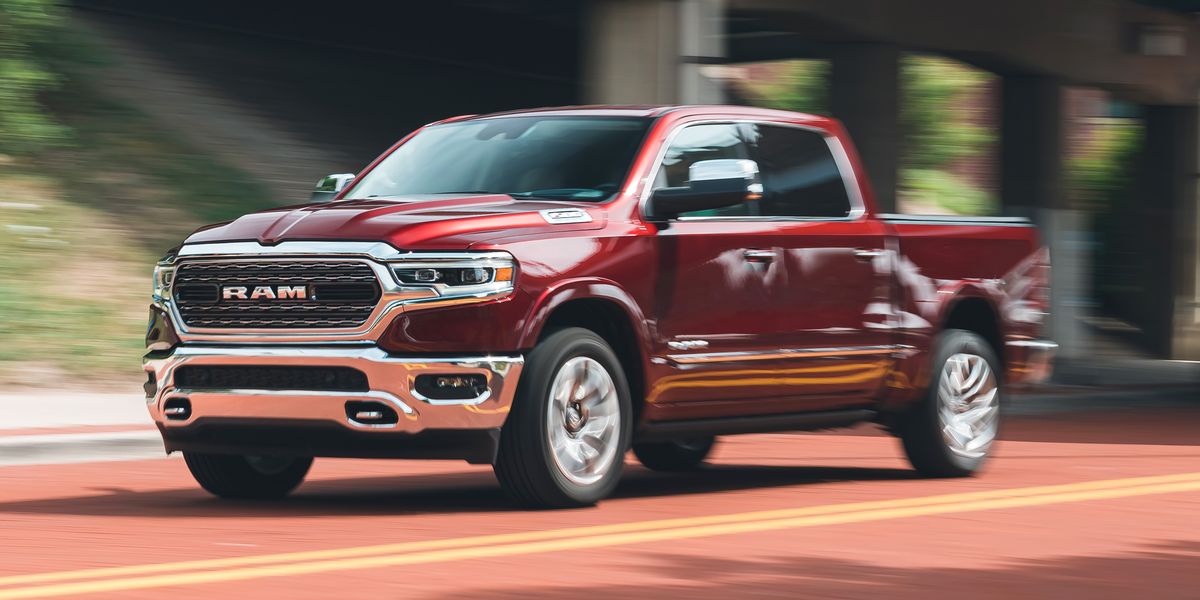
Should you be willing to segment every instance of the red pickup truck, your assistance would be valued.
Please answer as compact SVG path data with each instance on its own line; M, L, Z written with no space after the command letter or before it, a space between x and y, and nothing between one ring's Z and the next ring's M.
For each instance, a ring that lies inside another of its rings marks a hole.
M980 469L996 435L1006 385L1046 377L1055 344L1040 338L1047 309L1048 256L1029 223L1019 219L876 215L869 183L843 127L829 118L744 107L570 107L453 118L423 127L399 142L357 175L328 176L317 187L330 201L264 211L198 230L157 265L145 361L147 402L169 452L181 451L200 486L221 497L284 496L302 481L315 456L452 458L493 465L501 485L520 502L541 507L592 504L614 490L629 448L650 469L679 470L701 465L718 435L838 427L872 420L898 436L917 471L932 476L965 476Z

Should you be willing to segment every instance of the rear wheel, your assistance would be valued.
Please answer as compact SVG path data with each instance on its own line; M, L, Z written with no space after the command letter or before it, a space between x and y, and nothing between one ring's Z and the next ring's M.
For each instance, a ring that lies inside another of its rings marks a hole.
M684 471L694 469L700 465L710 453L715 443L715 438L710 436L693 439L635 443L632 450L641 464L650 469L657 471Z
M184 452L185 462L196 481L207 491L221 498L236 499L264 499L285 497L303 481L313 462L312 457L290 457L207 454Z
M620 478L631 425L630 394L620 363L607 343L593 332L580 328L567 328L549 334L528 354L525 368L512 409L502 432L495 471L503 489L523 504L541 507L566 507L590 505L610 494Z
M979 470L988 457L998 432L1002 396L1001 365L990 345L979 335L964 330L949 330L942 333L935 343L933 379L924 399L901 420L900 432L905 450L913 466L922 474L935 477L958 477L971 475Z

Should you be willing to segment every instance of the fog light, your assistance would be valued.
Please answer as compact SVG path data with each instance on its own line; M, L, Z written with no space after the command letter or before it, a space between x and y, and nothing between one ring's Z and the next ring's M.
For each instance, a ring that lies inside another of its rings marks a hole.
M488 390L485 376L477 374L467 375L419 375L414 382L414 392L421 398L433 400L472 400L484 396Z

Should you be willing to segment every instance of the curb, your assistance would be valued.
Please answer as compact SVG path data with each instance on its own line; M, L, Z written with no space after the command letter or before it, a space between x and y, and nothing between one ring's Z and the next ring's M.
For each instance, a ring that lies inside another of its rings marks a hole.
M0 436L0 466L8 466L150 459L166 457L161 437L158 431L151 429L112 432L61 434Z
M1046 390L1014 391L1009 394L1006 401L1010 410L1008 414L1030 415L1085 410L1127 408L1131 409L1200 406L1200 387L1188 384L1160 385L1105 387L1068 387Z

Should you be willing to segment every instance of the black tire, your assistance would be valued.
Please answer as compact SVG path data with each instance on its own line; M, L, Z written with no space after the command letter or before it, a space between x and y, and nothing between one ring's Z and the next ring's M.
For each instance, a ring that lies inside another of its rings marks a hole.
M633 452L643 466L655 471L672 472L693 470L702 464L711 451L715 444L715 438L710 436L700 438L654 442L633 443Z
M993 446L989 445L981 456L965 456L952 450L950 445L944 438L939 410L941 400L939 396L939 381L948 360L959 353L982 357L994 376L996 385L995 406L997 425L1004 400L1003 369L991 345L979 335L969 331L952 329L942 332L935 340L930 385L921 401L909 410L899 421L899 434L909 461L920 474L927 477L962 477L974 475L982 468Z
M184 452L184 458L190 472L203 489L216 496L228 499L273 499L285 497L303 481L313 462L312 457L249 457L241 455L206 454Z
M512 409L502 430L498 455L494 470L502 487L510 496L523 505L540 508L565 508L591 505L611 494L620 479L631 428L631 401L627 381L616 355L605 341L592 331L581 328L564 328L548 334L528 353ZM587 357L599 363L609 374L616 394L618 411L616 456L598 481L583 485L570 480L555 462L548 437L548 412L552 384L560 368L575 357Z

